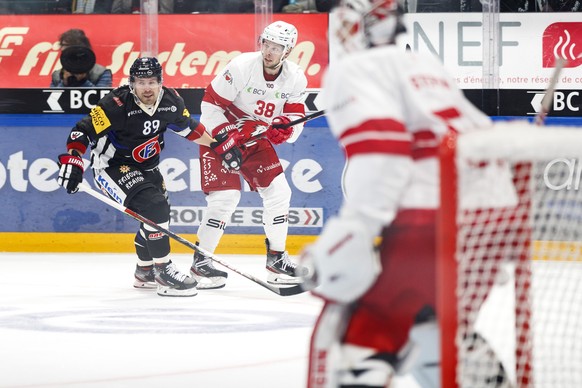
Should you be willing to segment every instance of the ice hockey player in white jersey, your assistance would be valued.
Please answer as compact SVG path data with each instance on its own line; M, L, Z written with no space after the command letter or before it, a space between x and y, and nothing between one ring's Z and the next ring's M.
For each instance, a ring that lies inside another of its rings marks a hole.
M200 246L210 252L214 252L240 199L241 176L263 200L263 221L266 240L268 282L282 284L299 282L296 272L302 270L289 259L286 247L291 190L283 172L283 168L273 145L294 142L302 132L303 123L279 130L271 124L286 124L305 115L304 102L307 81L302 69L296 64L287 60L297 41L298 33L294 25L281 21L276 21L266 27L260 37L260 51L239 54L211 82L207 88L201 106L201 122L212 136L239 131L240 137L238 144L242 151L242 163L239 171L225 168L215 151L205 146L200 146L201 186L206 195L207 205L197 234ZM226 273L213 268L209 259L200 254L195 254L191 272L199 281L199 288L217 288L225 286Z
M304 250L301 256L302 264L313 267L318 286L313 292L324 299L325 303L313 332L310 350L308 388L355 387L389 387L396 373L404 373L406 365L415 365L413 372L423 387L439 386L436 317L436 210L439 205L439 174L437 152L439 142L448 130L463 132L491 127L490 119L467 100L436 57L408 51L396 44L396 38L404 29L401 20L401 8L395 0L344 0L330 14L330 42L339 46L334 48L343 55L331 65L324 78L323 88L327 119L332 132L345 151L347 162L343 183L345 196L338 214L327 221L318 240ZM420 363L407 356L420 353ZM382 238L379 248L374 245L377 236Z

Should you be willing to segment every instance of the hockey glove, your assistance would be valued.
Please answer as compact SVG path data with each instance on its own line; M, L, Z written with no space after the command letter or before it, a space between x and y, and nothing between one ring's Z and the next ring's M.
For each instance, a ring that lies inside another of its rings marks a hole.
M68 194L77 193L79 184L82 182L84 169L84 164L83 159L76 153L74 154L62 154L58 156L58 163L60 167L59 175L57 179L58 184L66 189Z
M278 145L283 143L291 137L293 133L293 127L281 127L287 124L291 121L288 117L284 116L278 116L273 119L266 133L267 138L274 144Z
M242 136L240 144L244 144L255 140L262 137L267 130L269 126L266 122L258 120L252 120L248 119L238 123L240 130L239 130Z
M210 144L210 147L221 156L223 165L227 168L234 170L239 170L242 162L242 153L238 146L241 136L237 130L231 130L231 131L219 133L215 137L216 141Z
M326 224L322 233L315 243L306 247L301 256L302 263L306 268L311 268L310 273L314 274L312 279L306 279L319 284L313 293L330 301L342 303L350 303L361 297L375 282L381 270L379 259L373 245L375 239L368 231L368 227L361 221L354 219L345 220L340 218L331 218Z

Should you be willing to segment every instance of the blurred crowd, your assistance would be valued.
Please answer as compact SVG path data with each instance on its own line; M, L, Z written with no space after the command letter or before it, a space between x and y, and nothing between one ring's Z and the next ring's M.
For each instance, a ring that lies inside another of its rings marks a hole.
M0 0L0 14L122 14L141 13L141 0ZM158 13L163 14L218 13L255 13L255 0L231 0L227 1L207 0L158 0ZM499 7L500 12L575 12L582 11L582 0L500 0ZM407 12L482 12L484 0L403 0ZM273 0L272 13L328 12L337 0Z
M141 0L0 0L0 14L69 14L73 13L80 14L141 14ZM232 0L228 1L206 0L158 0L158 13L163 14L215 13L255 13L255 0ZM273 0L272 12L276 13L319 12L328 12L335 0Z

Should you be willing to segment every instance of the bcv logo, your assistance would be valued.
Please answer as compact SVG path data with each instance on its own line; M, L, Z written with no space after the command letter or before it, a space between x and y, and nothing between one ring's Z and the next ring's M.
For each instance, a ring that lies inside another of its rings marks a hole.
M542 60L544 68L548 68L555 67L555 58L562 58L566 60L564 67L572 68L577 67L582 64L582 22L558 22L550 25L546 28L543 34L542 45Z
M133 159L140 163L141 163L150 158L160 153L161 149L160 145L158 141L158 136L155 137L140 145L135 148L132 153Z

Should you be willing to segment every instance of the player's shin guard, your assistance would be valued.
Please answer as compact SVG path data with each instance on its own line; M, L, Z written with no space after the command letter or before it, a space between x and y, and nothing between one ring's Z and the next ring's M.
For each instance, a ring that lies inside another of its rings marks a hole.
M268 187L257 189L263 201L263 223L266 236L269 241L270 249L281 252L285 251L288 232L288 217L291 195L291 190L283 174L279 174Z
M134 287L139 288L156 288L153 269L153 260L147 248L147 242L145 238L145 232L143 228L141 228L136 234L134 241L135 248L138 258L134 275L135 278L134 283Z
M236 190L225 190L223 191L217 191L209 193L206 197L207 202L207 206L200 224L197 234L199 241L201 247L207 251L214 252L218 244L224 233L227 223L235 209L240 199L240 192Z

